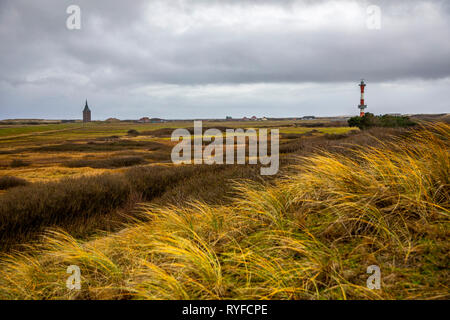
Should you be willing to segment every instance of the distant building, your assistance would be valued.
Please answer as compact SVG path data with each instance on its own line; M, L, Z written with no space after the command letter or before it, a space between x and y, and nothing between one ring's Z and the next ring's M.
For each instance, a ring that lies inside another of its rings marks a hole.
M248 118L244 116L242 119L244 121L249 121L249 118Z
M253 121L255 121L259 119L255 116L252 116L251 119Z
M150 123L150 118L148 117L144 117L140 119L137 121L140 123Z
M315 116L305 116L301 119L304 120L312 120L316 119Z
M265 117L261 118L262 121L267 121L269 120Z
M83 114L83 122L91 122L91 110L89 109L87 100L86 99L85 109L84 107Z

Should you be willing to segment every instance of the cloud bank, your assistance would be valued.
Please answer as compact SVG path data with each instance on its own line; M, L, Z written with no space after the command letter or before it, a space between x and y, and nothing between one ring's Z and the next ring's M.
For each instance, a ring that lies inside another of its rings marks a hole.
M367 1L345 0L341 1L249 0L165 0L122 2L77 0L73 1L42 0L38 1L2 0L0 4L0 67L0 118L32 117L49 118L79 118L84 99L90 99L94 118L103 119L112 116L129 119L146 115L168 118L183 118L239 116L256 114L269 116L334 115L357 113L358 93L357 82L361 77L368 81L367 100L369 110L376 113L391 112L413 113L448 112L450 64L450 6L447 1L400 0L396 1ZM66 7L76 3L81 9L81 30L67 30L66 25ZM381 28L373 31L367 27L369 5L377 5L381 10Z

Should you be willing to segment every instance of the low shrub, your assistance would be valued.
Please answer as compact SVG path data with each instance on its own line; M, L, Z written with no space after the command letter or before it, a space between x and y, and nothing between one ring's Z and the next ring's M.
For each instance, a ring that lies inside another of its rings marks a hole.
M14 188L0 198L0 241L4 251L16 244L25 242L34 238L44 229L50 227L63 227L67 232L81 234L83 229L89 229L88 223L96 223L98 219L105 220L105 216L113 211L140 201L148 201L161 196L168 190L172 189L178 184L196 176L199 185L205 175L218 177L228 170L233 170L233 166L219 165L188 165L184 166L138 166L121 173L75 178L66 178L56 182L40 183ZM210 188L225 190L223 179L218 179L215 185L211 178L208 182ZM192 181L185 188L184 195L188 194L190 188L197 182ZM245 172L241 172L240 176L246 177ZM233 178L234 174L227 174L228 177Z
M73 168L87 167L96 168L102 168L106 169L113 168L127 167L142 164L146 162L143 157L132 156L130 157L119 157L106 159L94 160L87 160L83 159L75 160L70 161L64 164L66 167Z
M371 113L367 113L362 117L354 117L348 120L348 125L351 127L357 127L360 129L367 129L375 127L396 128L411 127L417 124L409 119L411 118L404 116L396 116L388 115L376 116Z
M115 141L113 140L111 141L102 142L98 141L91 141L87 143L67 143L55 145L51 145L21 150L21 152L98 152L117 151L134 149L154 147L156 145L161 145L160 143L152 141L141 141L119 140Z
M126 133L130 136L138 136L140 135L139 131L135 130L136 129L132 129L130 130Z
M21 178L10 176L4 176L0 177L0 190L6 190L15 187L27 185L28 183L27 181Z
M104 214L117 207L126 203L130 196L131 187L128 181L121 175L106 175L78 178L67 178L58 182L40 183L14 188L0 198L0 240L2 246L18 239L26 239L34 232L50 226L71 226L82 223L90 216Z
M15 168L22 167L26 167L30 165L29 163L20 159L13 159L10 164L10 167Z

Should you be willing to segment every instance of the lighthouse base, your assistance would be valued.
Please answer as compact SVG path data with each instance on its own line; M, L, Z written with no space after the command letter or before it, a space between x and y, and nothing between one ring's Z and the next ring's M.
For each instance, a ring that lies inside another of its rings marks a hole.
M360 110L360 117L363 117L365 114L364 109L368 108L367 107L367 105L359 105L358 107Z

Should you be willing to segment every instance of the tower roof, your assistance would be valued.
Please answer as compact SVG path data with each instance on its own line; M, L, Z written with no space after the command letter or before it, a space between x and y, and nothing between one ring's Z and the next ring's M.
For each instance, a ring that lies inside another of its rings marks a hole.
M83 111L90 111L90 108L89 110L87 99L86 102L85 107Z

